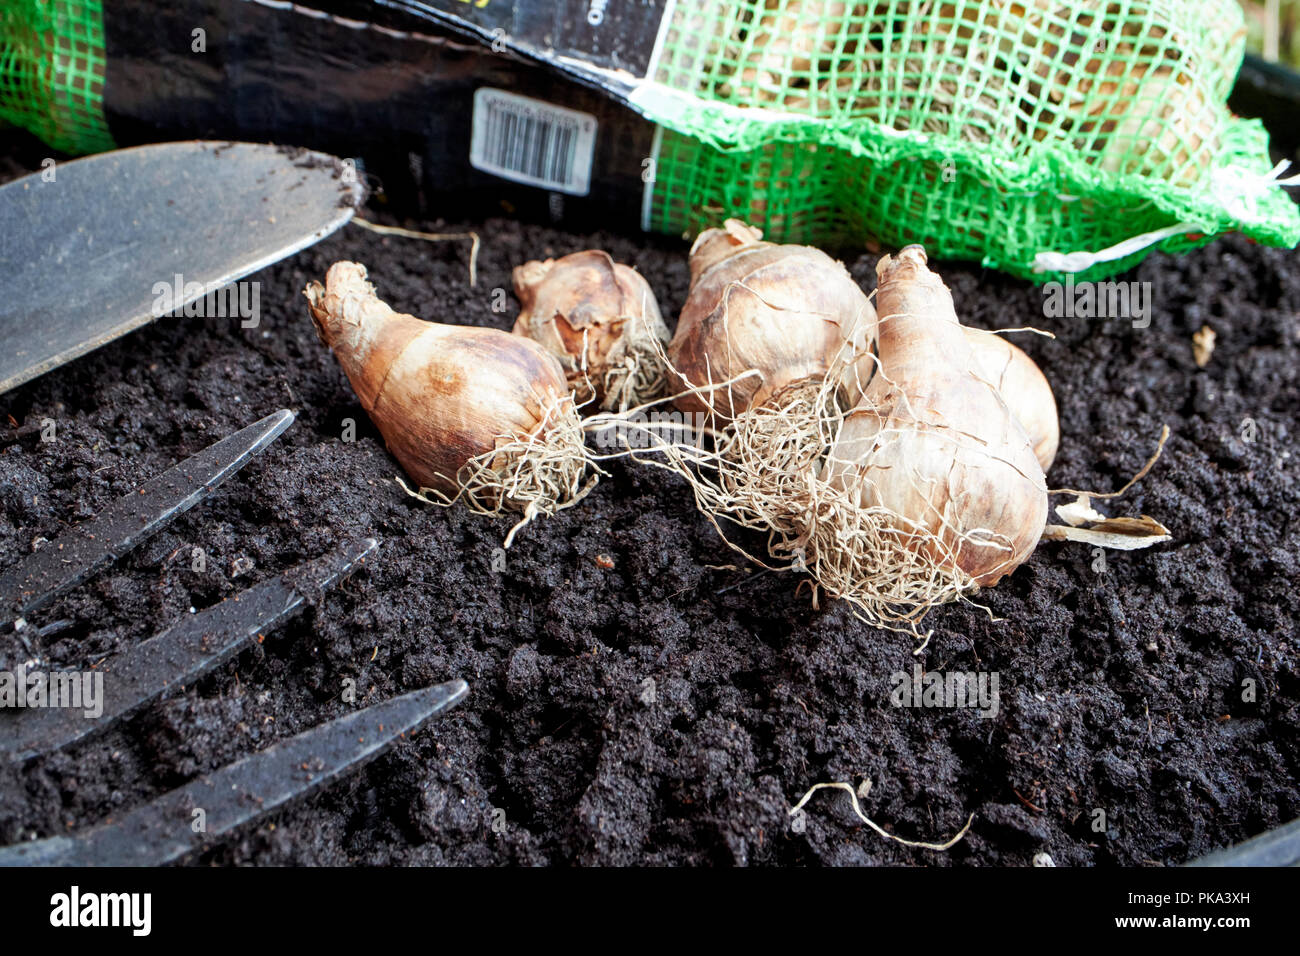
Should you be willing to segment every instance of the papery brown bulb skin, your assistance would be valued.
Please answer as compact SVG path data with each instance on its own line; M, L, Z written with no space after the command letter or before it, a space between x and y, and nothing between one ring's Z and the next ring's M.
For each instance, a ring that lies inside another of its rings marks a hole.
M1002 336L995 333L964 326L963 331L971 347L974 362L973 373L996 388L1026 432L1044 473L1050 468L1059 446L1059 417L1053 391L1039 367L1025 352ZM840 394L845 407L852 408L861 400L876 370L875 349L864 348L861 334L858 341L853 342L854 354L862 356L841 371Z
M421 485L451 494L457 490L456 475L470 459L495 450L499 439L533 435L545 420L547 409L572 400L560 363L536 342L494 329L445 325L398 313L377 298L363 265L340 261L329 268L324 286L314 281L306 290L311 316L321 339L335 353L362 405L381 432L388 447L410 477Z
M1058 410L1052 389L1040 368L1024 351L1000 335L967 327L963 327L974 354L977 373L996 388L1026 432L1042 470L1048 472L1058 450L1060 435Z
M629 361L657 362L657 355L670 338L649 283L634 269L613 260L606 252L588 249L556 260L530 261L513 271L514 288L523 308L512 331L540 343L559 359L580 402L594 396L602 407L613 408L623 399L635 405L654 396L638 394L634 386L623 387Z
M1044 475L1026 433L995 389L970 371L976 365L970 340L957 320L951 296L939 277L928 269L923 249L912 246L878 263L878 346L882 373L872 379L861 402L847 414L825 472L832 482L857 492L862 507L883 507L943 542L953 561L932 546L930 555L940 567L953 564L979 586L990 586L1023 562L1035 548L1045 525L1048 505ZM974 533L990 546L962 539L963 533Z
M675 402L685 412L711 412L724 423L750 408L768 402L792 385L822 379L843 350L843 343L860 323L873 324L875 312L867 297L841 264L816 248L763 242L759 230L730 219L722 229L709 229L697 238L690 255L692 283L667 355L673 372L673 393L726 382L754 369L758 372L704 395L687 393Z

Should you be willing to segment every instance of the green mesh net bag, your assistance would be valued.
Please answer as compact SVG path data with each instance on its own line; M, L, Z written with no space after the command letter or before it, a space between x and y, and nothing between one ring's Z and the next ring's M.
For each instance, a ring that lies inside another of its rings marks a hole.
M3 0L0 4L0 120L29 130L57 150L77 154L112 149L114 145L105 123L102 106L105 65L101 0Z
M1224 105L1245 51L1244 15L1233 0L677 0L668 9L647 80L618 87L638 110L657 123L654 184L645 197L643 224L654 231L692 234L734 215L762 227L770 239L852 248L874 241L891 247L920 241L937 257L974 259L1018 275L1045 280L1069 271L1092 279L1122 271L1153 249L1184 250L1230 230L1276 246L1300 243L1300 211L1283 190L1283 169L1270 164L1266 132L1258 121L1235 118ZM76 154L114 148L103 112L105 66L102 0L0 0L0 120L23 126L59 150Z
M995 0L839 2L835 0L695 0L676 3L648 82L631 96L636 108L663 126L645 224L654 230L694 232L732 215L762 226L770 239L838 245L924 243L933 255L981 260L986 265L1044 281L1066 271L1097 278L1124 270L1154 248L1185 250L1225 231L1240 231L1263 243L1293 247L1300 239L1300 215L1270 159L1262 124L1233 116L1225 104L1244 54L1245 28L1237 0Z

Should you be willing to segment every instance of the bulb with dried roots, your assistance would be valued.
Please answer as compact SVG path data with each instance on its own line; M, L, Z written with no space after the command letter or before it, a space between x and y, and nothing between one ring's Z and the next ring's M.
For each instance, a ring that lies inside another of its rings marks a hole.
M816 248L763 241L760 231L732 218L720 229L708 229L697 238L690 253L691 284L668 355L680 410L709 412L721 425L756 407L780 404L795 389L818 386L843 354L846 342L869 338L875 315L871 302L841 264Z
M512 281L523 308L512 331L538 341L560 360L580 404L594 397L603 410L620 410L652 400L661 392L665 382L664 351L670 337L648 282L631 267L616 262L602 250L586 250L555 260L531 261L514 269Z
M911 246L878 262L877 341L879 367L858 404L847 413L825 465L817 501L804 533L812 574L822 588L849 600L874 621L914 623L932 606L995 583L1029 557L1043 533L1048 504L1043 471L1027 433L976 359L975 350L956 315L951 295L938 276L929 270L923 248Z
M675 404L682 411L702 418L715 438L713 449L694 456L677 455L674 468L691 480L698 505L709 515L721 515L742 526L768 532L772 556L785 559L780 543L793 531L793 514L809 500L804 486L815 474L827 442L826 431L834 412L834 385L850 344L859 339L872 341L875 311L869 299L841 264L816 248L764 242L760 231L734 219L699 235L690 253L691 284L668 355Z
M382 434L391 452L420 490L410 493L432 503L449 504L460 499L477 512L496 516L507 511L522 512L523 518L506 539L507 548L517 530L536 516L550 514L579 500L589 488L582 481L588 462L581 425L565 376L557 360L536 342L495 329L445 325L397 313L377 297L362 264L339 261L328 269L324 285L312 281L305 290L313 323L322 341L335 353L361 403Z

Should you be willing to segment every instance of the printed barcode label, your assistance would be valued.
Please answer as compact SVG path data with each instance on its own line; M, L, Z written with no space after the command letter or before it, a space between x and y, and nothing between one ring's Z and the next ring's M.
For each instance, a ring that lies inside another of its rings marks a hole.
M475 92L470 161L475 168L514 181L574 195L586 195L589 191L597 122L593 115L485 86Z

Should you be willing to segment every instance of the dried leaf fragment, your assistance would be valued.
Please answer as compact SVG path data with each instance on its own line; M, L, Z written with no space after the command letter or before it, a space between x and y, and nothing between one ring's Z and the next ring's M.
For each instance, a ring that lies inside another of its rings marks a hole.
M1080 494L1075 500L1064 505L1060 505L1054 508L1059 518L1071 527L1078 527L1089 522L1097 523L1107 521L1106 516L1092 508L1090 496L1085 494Z
M1173 539L1168 530L1154 519L1144 515L1137 518L1129 517L1109 518L1085 528L1057 525L1047 525L1042 536L1044 540L1072 541L1115 550L1139 550Z
M1205 368L1210 360L1216 344L1217 335L1213 329L1207 325L1203 325L1201 329L1192 336L1194 360L1199 368Z

